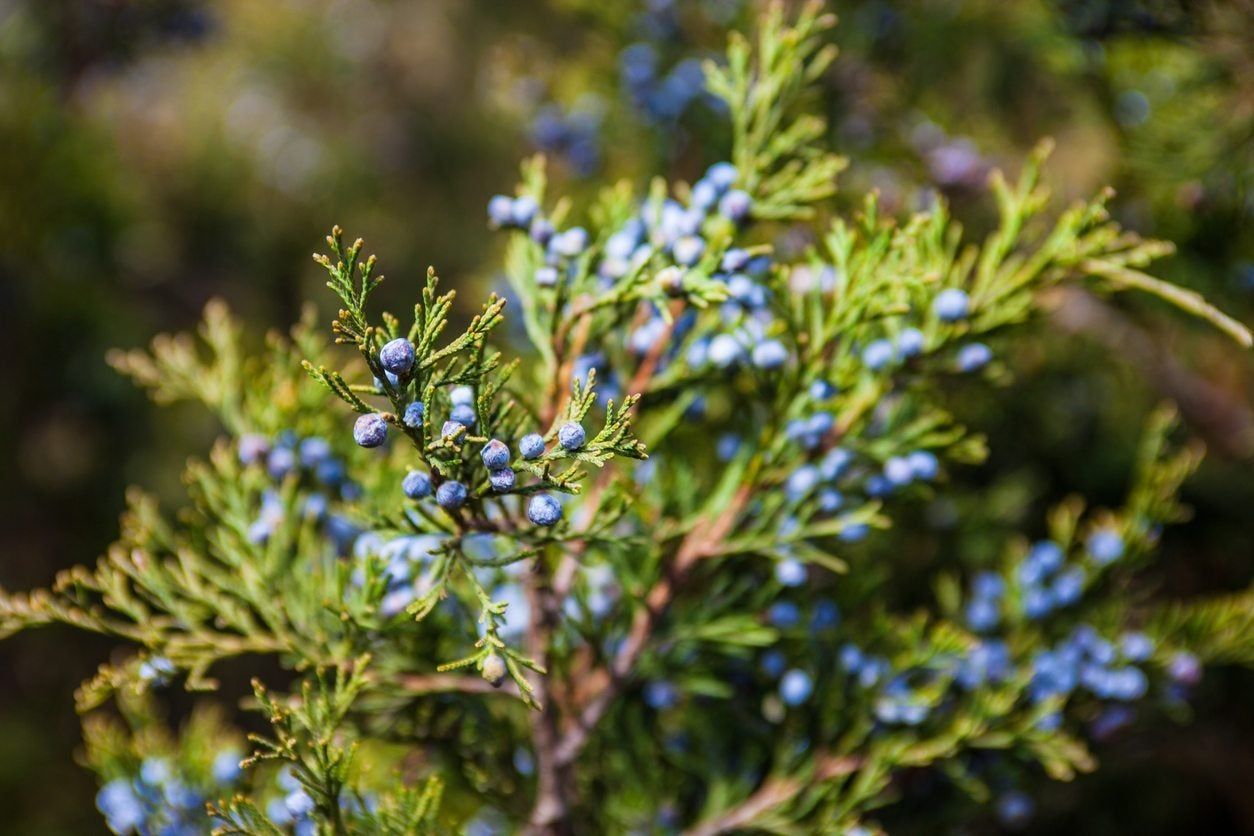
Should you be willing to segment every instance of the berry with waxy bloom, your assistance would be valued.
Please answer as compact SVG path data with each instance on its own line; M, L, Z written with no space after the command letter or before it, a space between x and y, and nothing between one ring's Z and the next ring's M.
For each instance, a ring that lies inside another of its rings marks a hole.
M493 490L500 492L511 490L515 486L516 480L516 474L514 470L508 467L497 469L489 471L489 482Z
M752 353L752 361L759 369L772 370L780 368L787 362L789 355L788 351L782 343L776 340L767 340L754 346Z
M361 415L355 422L353 433L355 442L363 447L370 448L378 447L383 444L387 436L387 423L377 412Z
M408 472L402 482L402 490L407 497L415 500L427 497L431 492L431 481L429 475L421 471L414 470Z
M534 280L539 287L553 287L558 283L559 275L557 268L552 266L547 265L537 268L534 274Z
M992 352L984 343L971 343L964 346L959 350L956 361L959 370L963 372L973 372L987 365L992 360Z
M519 450L524 459L531 460L538 458L545 453L545 444L542 436L536 433L531 433L524 436L519 442Z
M797 706L807 701L813 692L813 681L809 674L799 669L791 669L783 675L780 685L780 697L786 705Z
M512 199L505 195L495 195L488 201L488 213L490 224L495 227L501 227L509 225L512 220L512 211L513 203Z
M719 203L719 213L733 222L740 223L748 218L752 205L752 199L747 193L741 190L732 190L723 196Z
M485 466L490 470L498 470L507 466L510 460L510 452L508 446L498 439L492 439L481 449L480 456Z
M413 345L408 339L398 338L388 342L379 351L379 362L387 372L400 376L406 375L412 370L415 360L415 350Z
M895 356L894 348L891 342L885 339L877 339L867 344L862 353L863 364L872 371L879 371L887 367L893 360Z
M906 359L919 355L925 347L925 338L922 332L912 327L903 330L896 336L896 353L899 358Z
M415 401L407 405L402 416L402 423L411 429L417 429L422 426L424 413L424 407L421 401Z
M441 507L452 510L461 507L467 499L468 491L464 484L455 480L449 480L440 485L436 493L436 501Z
M583 447L586 440L586 432L582 426L575 422L567 422L561 426L558 432L558 440L560 445L565 449L569 451L574 451Z
M1093 560L1100 565L1107 565L1117 560L1123 555L1125 548L1123 539L1118 532L1111 529L1099 529L1091 534L1086 541L1086 547Z
M475 425L477 418L474 407L469 404L456 404L450 412L450 419L469 428Z
M528 519L534 524L542 526L553 526L562 518L562 509L560 503L551 495L544 493L534 495L528 504L527 513Z
M945 322L955 322L967 317L969 310L969 298L966 292L957 288L949 288L940 292L933 301L933 311L939 319Z

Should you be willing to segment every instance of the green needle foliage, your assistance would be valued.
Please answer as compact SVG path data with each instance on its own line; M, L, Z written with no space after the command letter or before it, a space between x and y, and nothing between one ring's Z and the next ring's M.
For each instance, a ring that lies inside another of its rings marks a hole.
M753 42L734 34L724 63L707 67L709 88L730 111L732 159L698 182L609 185L573 226L571 203L549 196L542 159L525 163L517 196L496 201L495 224L510 228L504 266L518 305L492 295L463 330L449 324L453 298L431 269L419 286L411 320L372 310L378 262L335 228L319 261L341 306L327 343L309 317L254 356L223 306L210 304L198 339L170 336L111 360L161 401L198 400L217 415L228 436L186 470L187 504L173 511L134 491L118 541L94 567L68 570L47 590L0 596L0 632L59 622L120 638L134 649L82 687L90 763L107 783L99 803L111 826L124 833L165 817L224 833L424 833L495 827L543 832L870 832L903 771L932 766L976 802L1038 772L1063 781L1095 766L1085 725L1136 699L1178 710L1195 661L1254 663L1251 594L1165 604L1128 596L1129 585L1153 558L1162 527L1187 516L1176 495L1202 453L1179 439L1170 407L1148 416L1142 454L1123 507L1097 510L1068 498L1049 515L1047 543L1008 540L995 567L948 553L925 603L900 604L894 593L912 579L883 530L986 458L985 440L945 408L954 386L1008 382L1013 371L995 353L1061 284L1154 294L1250 345L1250 332L1191 293L1141 272L1171 247L1122 230L1105 211L1106 193L1050 218L1038 150L1015 180L992 179L1001 221L982 243L970 242L942 204L901 221L881 216L873 194L854 218L828 217L841 159L824 148L826 125L806 109L810 88L835 58L825 34L834 21L813 3L790 18L773 7ZM238 656L266 656L288 673L243 703L270 723L230 782L205 778L205 734L195 719L178 752L149 738L151 692L176 680L193 690L215 690L213 671ZM161 786L150 759L160 756L195 778L196 804L151 803L133 787ZM512 361L492 347L505 316L520 316L530 346ZM92 711L111 699L136 731L103 724ZM800 251L772 246L803 229L812 243ZM487 467L490 440L505 442L504 463ZM398 364L383 349L403 344L413 351Z

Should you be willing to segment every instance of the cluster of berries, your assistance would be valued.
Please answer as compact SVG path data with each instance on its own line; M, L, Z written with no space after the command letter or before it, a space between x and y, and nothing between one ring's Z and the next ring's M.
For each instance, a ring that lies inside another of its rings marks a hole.
M261 434L243 434L238 441L238 457L243 466L262 465L276 484L291 478L300 479L309 489L303 495L301 512L304 516L320 523L329 521L328 511L332 500L352 500L360 496L360 486L348 479L344 462L333 454L332 447L326 439L315 436L301 438L291 431L285 431L272 440ZM261 544L269 540L285 520L286 510L278 490L268 490L263 494L261 508L247 535L252 542Z
M209 769L208 780L195 780L166 758L150 757L143 760L136 775L111 779L97 793L96 804L110 830L116 834L167 834L171 836L198 836L207 830L205 803L207 798L228 795L239 781L241 755L235 751L223 751L216 756Z
M672 125L698 100L721 105L721 101L710 96L706 92L704 74L699 59L685 58L665 72L660 69L661 60L656 48L648 42L637 42L625 48L620 55L619 66L622 86L633 106L650 122L661 125Z
M869 342L861 348L860 358L864 366L872 372L884 371L921 354L927 347L925 334L916 327L905 327L892 338L879 338ZM966 292L958 288L947 288L936 295L932 304L932 312L939 322L949 324L958 323L970 315L970 299ZM992 352L985 343L971 342L959 347L953 363L958 371L966 373L975 372L987 365L992 359Z
M558 283L563 271L567 271L589 246L589 236L587 230L580 226L574 226L562 231L557 231L552 223L540 213L539 203L532 197L526 194L512 199L505 195L495 195L488 201L488 215L490 224L495 228L506 229L517 229L527 232L531 239L545 249L546 255L545 264L535 272L534 280L539 287L553 287Z
M550 102L539 109L531 121L530 130L531 141L538 150L548 155L564 158L577 176L586 177L596 172L601 160L599 134L604 113L604 104L594 93L581 97L570 109L564 109L560 104Z

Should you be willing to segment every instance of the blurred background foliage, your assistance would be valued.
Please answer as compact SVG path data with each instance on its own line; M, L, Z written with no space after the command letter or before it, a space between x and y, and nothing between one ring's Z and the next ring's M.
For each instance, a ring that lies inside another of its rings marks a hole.
M308 256L333 221L368 239L393 279L381 291L390 306L410 295L428 263L459 287L495 287L496 246L484 228L486 198L512 184L519 158L535 149L547 153L559 188L585 200L596 177L693 176L727 151L712 140L722 116L701 92L699 65L754 13L750 0L216 0L0 0L0 340L7 393L0 405L1 586L26 589L99 552L111 540L127 483L173 493L183 457L203 450L218 430L194 411L152 409L103 363L104 351L194 324L206 300L219 295L258 330L289 325L322 280ZM897 214L945 197L975 235L993 216L984 178L995 165L1013 169L1042 135L1058 141L1047 174L1060 202L1116 186L1115 212L1125 226L1178 243L1166 277L1201 291L1247 324L1254 320L1254 7L1250 0L920 0L899 2L838 2L840 56L816 105L830 113L833 144L851 159L839 201L852 212L870 188ZM1165 587L1178 597L1250 584L1253 431L1251 362L1227 342L1144 301L1113 303L1074 293L1057 298L1053 315L1015 346L1013 394L955 390L953 410L989 431L993 461L928 509L899 546L916 558L922 579L941 548L988 550L1068 491L1113 503L1124 486L1141 421L1154 401L1173 397L1213 454L1186 492L1197 517L1167 535L1164 559L1140 595ZM1254 832L1252 676L1219 670L1199 693L1193 725L1147 727L1108 742L1102 771L1073 785L1044 787L1035 832ZM70 760L79 738L70 694L107 650L101 641L54 631L0 645L0 809L6 834L99 833L92 776ZM902 832L937 832L947 790L921 775L884 822ZM808 241L783 235L780 248L803 248ZM901 590L903 606L927 592Z

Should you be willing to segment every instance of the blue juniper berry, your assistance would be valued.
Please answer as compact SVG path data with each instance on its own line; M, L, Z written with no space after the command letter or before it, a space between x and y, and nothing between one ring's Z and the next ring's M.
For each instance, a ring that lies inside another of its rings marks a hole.
M894 360L895 351L891 342L886 339L877 339L866 345L862 352L862 360L865 366L872 371L879 371L887 367Z
M969 298L966 292L957 288L949 288L940 292L933 301L933 310L939 320L946 322L955 322L965 318L969 311Z
M405 409L402 416L402 423L407 427L411 429L418 429L423 425L424 407L423 402L416 401L408 404Z
M773 370L781 367L788 361L789 353L782 343L776 340L767 340L754 346L751 357L754 365L763 370Z
M925 338L922 332L916 328L911 327L903 330L897 335L895 344L896 348L896 354L899 358L906 359L914 357L922 353L925 346Z
M1125 548L1123 539L1118 532L1108 528L1102 528L1090 534L1086 541L1086 548L1093 559L1098 565L1107 565L1121 558Z
M477 416L474 408L471 404L462 403L454 406L450 412L450 419L469 428L473 428L477 420Z
M553 287L558 283L559 275L557 268L549 265L539 267L535 272L534 277L535 283L540 287Z
M575 422L567 422L560 427L558 433L558 439L560 446L569 451L574 451L578 450L584 446L586 439L586 433L583 427L579 424Z
M415 360L415 350L413 344L406 338L397 338L385 344L379 351L379 361L385 370L400 377L407 375L412 370Z
M387 435L387 423L377 412L361 415L355 422L353 433L355 442L363 447L370 448L378 447L385 442Z
M562 518L562 509L560 503L552 496L546 493L542 493L534 495L527 506L527 518L536 525L547 526L555 525Z
M733 190L724 195L719 204L719 210L720 214L732 221L738 223L744 222L748 218L752 205L752 199L747 193L741 190Z
M452 510L461 507L467 499L468 491L464 484L455 480L449 480L440 485L436 493L436 501L443 508Z
M490 470L489 475L489 482L493 490L500 492L509 491L515 486L516 478L515 470L507 467Z
M992 360L992 352L985 344L976 342L965 345L959 350L956 360L958 369L963 372L973 372L987 365Z
M544 454L545 450L545 444L542 436L536 433L531 433L522 437L519 442L519 450L524 459L529 460L533 460Z
M481 458L485 466L490 470L498 470L507 466L510 460L510 452L508 446L498 439L491 439L480 451Z
M431 481L429 475L421 471L413 470L407 473L402 482L402 490L407 497L415 500L425 498L431 494Z
M791 669L782 676L780 684L780 697L785 704L791 706L797 706L807 701L813 692L813 681L809 674L799 669Z

